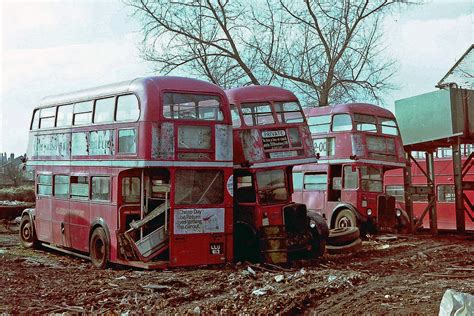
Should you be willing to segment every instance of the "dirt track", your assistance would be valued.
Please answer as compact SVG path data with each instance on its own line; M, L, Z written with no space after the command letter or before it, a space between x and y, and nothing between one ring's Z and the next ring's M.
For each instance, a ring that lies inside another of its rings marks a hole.
M31 250L21 248L16 234L7 233L2 226L0 230L0 313L121 312L207 313L214 312L225 314L238 312L272 314L279 312L293 314L308 311L327 315L350 314L409 314L437 314L442 295L449 288L474 295L474 237L443 236L435 238L425 235L402 237L390 242L365 241L362 250L356 254L332 256L327 254L317 262L302 261L285 268L251 265L255 275L248 271L248 264L239 264L222 267L205 267L194 269L180 269L169 271L145 271L116 267L105 270L97 270L87 261L48 250Z

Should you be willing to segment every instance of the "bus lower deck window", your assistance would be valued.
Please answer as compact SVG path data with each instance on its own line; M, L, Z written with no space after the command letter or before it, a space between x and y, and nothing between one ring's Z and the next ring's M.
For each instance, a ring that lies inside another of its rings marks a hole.
M52 176L50 175L45 175L39 174L37 180L37 184L38 182L37 189L37 194L40 195L44 195L48 196L52 195Z
M69 196L69 191L70 181L69 176L65 175L55 175L54 178L54 195L55 197L59 197L68 198Z
M175 203L178 204L188 205L197 204L218 204L223 202L224 196L224 181L223 172L219 170L176 170L175 199Z
M109 201L110 199L110 177L106 176L94 176L96 177L92 177L91 181L92 185L92 200L101 201Z

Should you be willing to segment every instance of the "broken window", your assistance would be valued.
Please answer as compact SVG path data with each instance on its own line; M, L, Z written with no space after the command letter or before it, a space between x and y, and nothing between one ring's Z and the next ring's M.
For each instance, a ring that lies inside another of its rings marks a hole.
M71 176L70 180L71 186L71 198L74 199L88 199L89 197L89 180L87 176Z
M261 171L256 173L259 199L262 204L266 204L279 203L288 200L288 194L286 186L285 175L284 170L269 170L267 171Z
M177 170L176 173L175 196L175 203L183 205L204 204L219 204L223 202L224 196L224 181L223 172L219 170Z

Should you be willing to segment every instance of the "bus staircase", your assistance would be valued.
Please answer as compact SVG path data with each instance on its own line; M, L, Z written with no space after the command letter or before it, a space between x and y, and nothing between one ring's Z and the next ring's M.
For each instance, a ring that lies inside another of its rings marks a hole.
M168 249L169 241L168 227L169 200L170 185L161 184L155 192L165 193L165 197L162 204L156 207L148 214L138 221L132 221L130 224L130 229L123 234L122 242L125 247L125 256L129 259L138 259L143 262L148 262ZM160 215L164 215L164 220L159 222L157 228L148 233L145 230L147 224L149 224L152 220L157 219Z

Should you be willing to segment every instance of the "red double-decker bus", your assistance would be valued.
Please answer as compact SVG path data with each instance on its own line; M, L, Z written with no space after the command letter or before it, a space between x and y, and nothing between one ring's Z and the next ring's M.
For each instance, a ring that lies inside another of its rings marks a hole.
M443 230L456 230L456 216L455 197L454 178L452 154L452 149L443 147L437 149L434 153L434 171L437 219L437 228ZM404 184L403 173L399 170L393 170L386 173L384 178L385 192L390 195L394 196L403 210L405 205ZM424 211L428 205L428 194L412 194L414 219L420 219ZM426 175L413 163L411 167L412 185L426 187L427 183ZM466 230L474 231L474 213L472 213L471 208L466 208L465 225ZM461 145L461 155L463 164L474 151L474 145L470 144ZM412 155L423 169L426 170L426 164L424 152L420 152L412 151ZM474 169L470 168L463 177L465 181L474 181ZM468 201L474 201L474 192L466 189L465 193ZM429 217L425 216L421 224L424 229L430 228Z
M292 187L291 170L294 165L316 162L308 126L297 97L290 91L280 88L268 86L249 86L226 91L231 106L234 130L234 224L235 255L238 260L254 260L261 259L268 262L279 263L286 262L292 254L300 252L315 254L324 252L324 243L327 236L327 227L323 219L316 214L308 214L304 204L291 202Z
M37 206L24 212L20 227L20 237L25 246L43 245L89 257L95 266L102 268L109 262L146 268L183 266L224 263L233 260L232 231L233 227L232 188L227 187L232 178L232 130L230 110L225 93L217 86L202 81L177 77L149 77L46 98L33 113L30 135L27 166L35 170Z
M294 188L293 201L306 204L309 210L322 214L331 228L357 226L364 231L371 231L377 229L392 229L398 225L395 208L395 199L383 192L383 176L386 171L396 168L404 168L406 164L401 140L394 116L390 111L372 104L352 103L307 109L306 114L315 149L319 157L318 164L313 164L298 166L293 169L293 180Z

